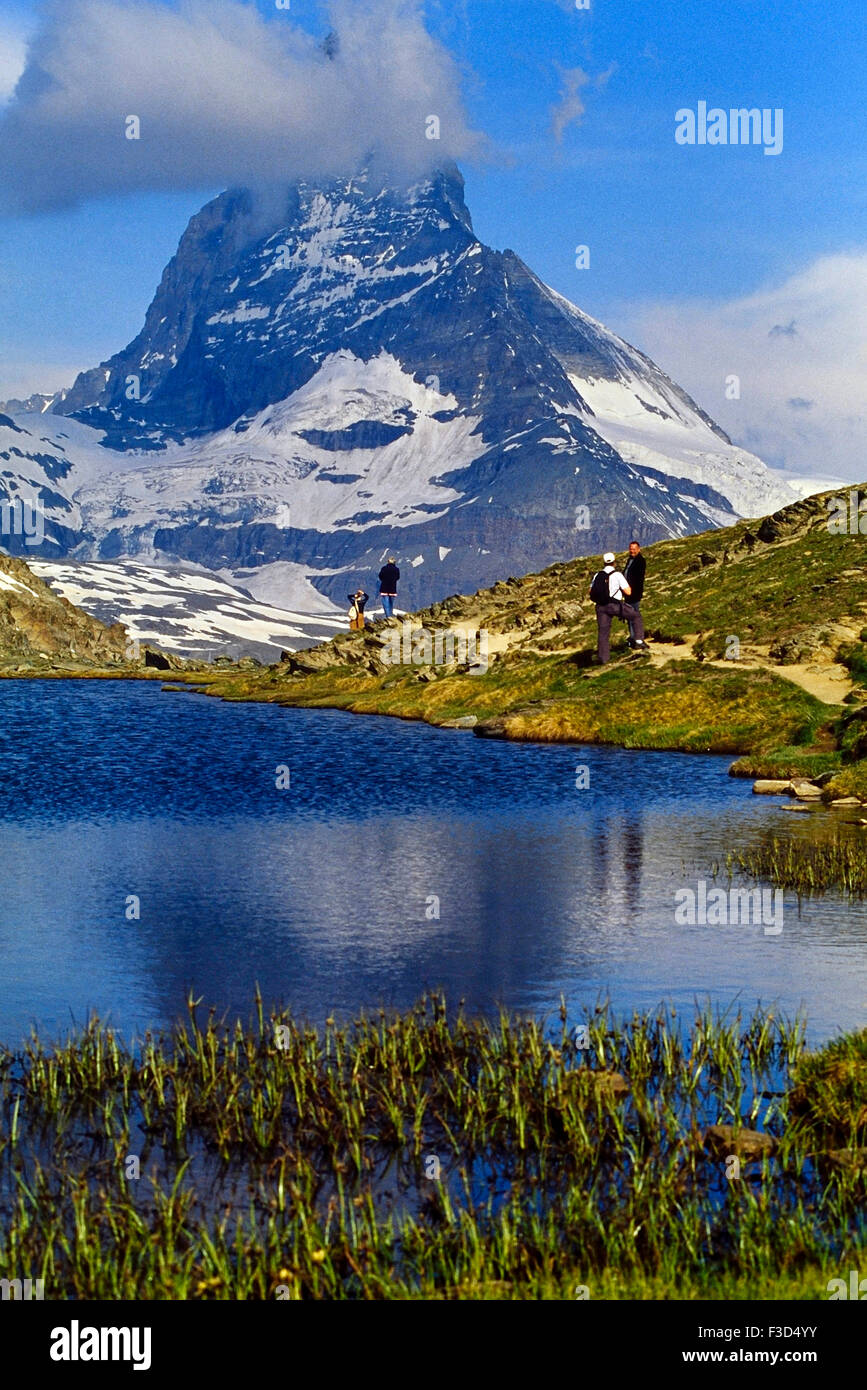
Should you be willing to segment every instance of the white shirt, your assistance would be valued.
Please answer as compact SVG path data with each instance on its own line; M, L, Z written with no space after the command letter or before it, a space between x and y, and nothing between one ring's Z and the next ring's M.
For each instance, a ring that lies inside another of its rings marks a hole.
M603 568L609 576L609 582L610 600L616 602L629 602L629 596L626 592L627 582L623 574L618 571L614 570L613 566L607 565Z

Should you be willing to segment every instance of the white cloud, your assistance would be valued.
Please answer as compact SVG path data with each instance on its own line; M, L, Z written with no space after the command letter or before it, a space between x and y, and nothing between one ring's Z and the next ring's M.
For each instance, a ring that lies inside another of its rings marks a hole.
M856 481L867 480L867 413L865 407L867 368L867 251L824 256L781 284L729 302L693 301L641 305L629 311L619 330L662 366L734 439L773 466L801 475L829 474ZM740 379L740 400L726 399L726 381L734 375Z
M234 0L182 0L177 9L152 0L55 0L45 27L31 45L26 71L14 97L0 114L0 160L8 193L5 211L26 211L70 205L95 196L127 191L279 183L294 177L352 173L371 153L395 176L416 176L449 158L467 157L481 147L481 139L468 128L461 103L458 70L448 52L425 30L420 0L327 0L327 16L340 41L331 57L281 9L266 22L252 4ZM126 117L139 117L140 139L126 139ZM429 116L438 116L440 140L427 139Z
M559 98L551 113L553 131L558 144L562 141L563 134L571 124L579 122L583 116L586 108L582 91L589 83L598 88L604 88L616 68L613 64L607 71L593 78L580 67L570 69L561 67L558 63L557 68L561 82Z
M5 19L0 19L0 105L8 101L12 94L19 78L24 71L26 60L27 34L23 31L14 27Z
M552 128L558 143L562 140L563 133L569 125L580 120L586 110L581 90L590 80L589 74L579 67L571 69L559 68L561 83L560 97L557 106L552 109Z

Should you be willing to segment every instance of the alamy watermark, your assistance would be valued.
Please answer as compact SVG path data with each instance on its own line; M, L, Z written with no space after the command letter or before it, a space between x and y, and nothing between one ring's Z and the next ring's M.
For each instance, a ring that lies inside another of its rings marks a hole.
M848 534L852 535L867 534L867 499L861 499L858 489L850 489L847 497L838 496L826 499L826 507L829 513L826 525L829 534Z
M833 1278L829 1280L826 1286L830 1301L848 1300L859 1301L867 1301L867 1279L860 1278L860 1271L849 1270L848 1288L846 1281L842 1278Z
M699 880L695 889L685 888L676 891L674 919L677 925L704 925L711 926L748 925L763 926L765 936L782 934L784 902L782 890L732 888L728 890L708 886L705 880Z
M1 1278L0 1283L0 1300L27 1301L35 1300L44 1301L44 1281L40 1279L15 1279Z
M455 629L439 629L433 632L423 627L414 627L411 622L405 620L401 629L393 628L383 635L383 650L380 658L385 665L411 664L420 666L443 665L467 665L470 674L484 674L488 668L488 633L485 629L478 632Z
M674 140L681 145L763 145L765 155L779 155L783 149L783 108L777 108L708 108L707 102L699 101L695 112L690 108L681 108L675 114L676 127Z
M56 1326L51 1332L50 1359L55 1362L86 1361L131 1362L133 1371L148 1370L151 1366L152 1328L137 1326L81 1326L79 1320L73 1318L69 1326Z
M0 536L23 536L27 546L37 546L43 543L45 534L44 513L40 502L19 497L0 501Z

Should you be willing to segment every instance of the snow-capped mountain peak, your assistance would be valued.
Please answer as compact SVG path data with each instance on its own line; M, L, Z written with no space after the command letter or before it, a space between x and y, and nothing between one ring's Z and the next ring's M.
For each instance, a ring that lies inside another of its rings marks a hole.
M459 171L451 166L409 189L389 187L365 172L318 187L302 182L268 205L239 189L221 194L192 219L162 277L140 333L128 347L78 379L49 412L0 425L1 487L37 487L54 509L43 556L203 567L226 576L302 572L338 605L360 581L372 593L384 553L402 556L401 601L408 609L570 556L700 530L740 515L766 514L792 495L755 457L734 445L708 415L643 354L541 282L514 253L488 249L474 234Z

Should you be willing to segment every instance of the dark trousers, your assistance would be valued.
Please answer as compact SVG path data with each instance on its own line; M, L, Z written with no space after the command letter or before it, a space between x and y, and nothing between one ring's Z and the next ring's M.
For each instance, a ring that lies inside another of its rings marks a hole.
M635 625L635 619L628 619L628 625L629 637L632 641L636 640L637 635L634 629ZM630 605L636 612L640 612L640 601L633 600Z
M607 664L610 654L610 631L612 619L617 616L627 621L634 632L636 641L644 641L644 627L640 612L630 604L623 602L609 602L607 605L596 605L596 613L598 632L597 653L601 664Z

